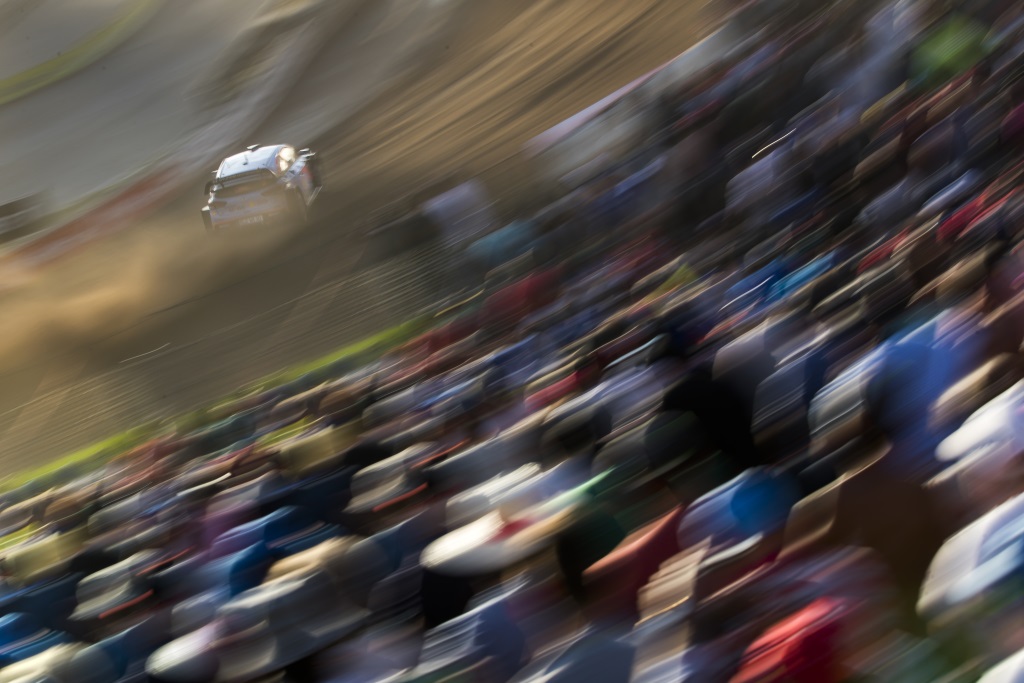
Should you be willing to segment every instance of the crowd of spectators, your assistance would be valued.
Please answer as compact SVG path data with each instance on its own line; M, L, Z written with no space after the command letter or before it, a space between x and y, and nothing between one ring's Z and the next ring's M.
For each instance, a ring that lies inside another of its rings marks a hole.
M546 211L476 245L466 258L496 261L483 294L449 310L429 332L371 362L331 367L220 406L199 424L183 425L88 472L68 470L5 494L0 509L0 683L416 682L581 683L936 681L1024 681L1024 231L1024 11L1012 0L789 1L748 5L737 15L748 36L725 57L644 112L651 133L636 153Z

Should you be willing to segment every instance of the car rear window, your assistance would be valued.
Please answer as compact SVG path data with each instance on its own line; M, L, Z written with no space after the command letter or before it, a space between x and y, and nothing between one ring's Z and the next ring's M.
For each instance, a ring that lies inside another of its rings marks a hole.
M274 185L277 180L271 173L262 173L255 174L248 174L223 178L217 181L214 187L215 194L221 197L232 197L260 191Z

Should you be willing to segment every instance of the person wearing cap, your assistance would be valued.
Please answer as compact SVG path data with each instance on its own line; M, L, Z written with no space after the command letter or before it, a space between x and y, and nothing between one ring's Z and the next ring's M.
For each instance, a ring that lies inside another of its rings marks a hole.
M948 466L930 484L947 492L950 507L960 506L961 520L965 524L1006 500L1024 492L1024 447L1016 436L1017 416L1022 396L1020 360L1002 357L980 371L988 375L1001 370L1007 371L1007 376L994 378L994 384L979 391L976 387L978 377L969 378L957 389L960 394L967 390L990 398L967 418L936 448L936 457ZM949 398L949 402L969 403L973 397L953 394Z
M1017 622L1024 589L1021 579L1021 570L1024 565L1024 536L1020 533L1024 496L1017 495L994 508L947 539L932 562L917 603L918 612L930 625L932 631L963 659L980 658L990 664L1009 656L1024 646Z

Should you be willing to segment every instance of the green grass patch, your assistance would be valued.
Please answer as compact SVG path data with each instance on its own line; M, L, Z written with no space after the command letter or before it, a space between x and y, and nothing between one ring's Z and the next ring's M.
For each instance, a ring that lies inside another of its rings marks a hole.
M369 361L385 352L410 340L428 329L435 320L430 316L421 316L339 349L319 358L301 363L263 378L232 393L211 405L197 409L179 417L173 421L180 431L193 431L212 424L225 417L231 406L238 401L306 376L320 372L327 376L333 367L344 362L353 362L363 359Z
M72 453L64 457L39 467L21 471L0 481L0 490L12 490L34 481L45 482L61 469L84 465L100 466L113 457L139 445L157 435L159 429L159 425L149 424L125 431Z
M480 302L483 292L476 291L432 314L425 314L337 350L319 358L296 365L266 377L241 389L206 411L216 415L218 410L232 402L318 372L331 370L333 366L344 362L373 361L387 351L410 341L431 328L463 313L470 307Z
M9 549L30 538L39 531L41 527L35 524L31 524L25 528L2 537L0 537L0 551L4 551Z
M324 374L324 379L342 363L369 362L386 352L415 338L477 298L473 296L466 301L435 314L426 314L336 350L319 358L298 364L264 378L237 391L209 406L200 408L175 418L130 429L37 468L22 471L0 480L0 491L12 490L33 481L45 482L61 469L78 466L99 467L115 456L125 452L163 433L172 424L180 431L192 431L214 423L231 404L239 400L309 375ZM279 438L288 436L292 430L283 430L281 434L272 435Z
M294 424L285 427L266 435L259 439L256 443L258 447L268 447L273 446L288 440L302 433L312 425L314 420L308 417Z
M421 316L339 349L319 358L293 366L287 369L264 378L250 385L236 395L235 399L270 389L318 372L328 370L334 366L344 362L355 361L361 358L368 360L413 339L427 330L436 321L432 316Z
M381 354L414 338L429 328L435 321L434 316L421 316L339 349L322 357L296 365L267 377L239 391L209 407L201 408L169 421L183 431L197 429L216 421L215 417L234 401L320 371L324 371L342 362ZM167 422L151 424L127 430L42 466L22 471L0 480L0 491L12 490L33 481L45 481L64 468L87 465L99 467L115 456L131 449L160 434Z

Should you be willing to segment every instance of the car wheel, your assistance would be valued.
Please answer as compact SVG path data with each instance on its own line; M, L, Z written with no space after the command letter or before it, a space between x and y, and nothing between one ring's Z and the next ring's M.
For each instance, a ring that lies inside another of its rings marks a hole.
M209 210L202 210L201 212L204 225L207 233L212 233L213 231L212 219Z

